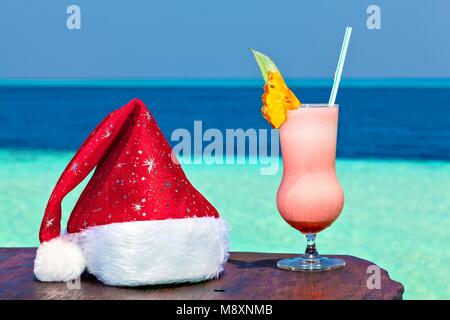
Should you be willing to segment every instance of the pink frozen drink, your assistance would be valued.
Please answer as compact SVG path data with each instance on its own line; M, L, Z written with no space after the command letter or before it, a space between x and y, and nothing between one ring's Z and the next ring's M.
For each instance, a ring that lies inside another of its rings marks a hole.
M305 234L319 232L333 223L342 211L344 200L343 191L336 177L335 164L338 117L338 107L325 105L309 105L303 104L300 109L288 111L287 119L280 129L280 135L283 164L283 178L277 194L277 206L283 218L294 228Z

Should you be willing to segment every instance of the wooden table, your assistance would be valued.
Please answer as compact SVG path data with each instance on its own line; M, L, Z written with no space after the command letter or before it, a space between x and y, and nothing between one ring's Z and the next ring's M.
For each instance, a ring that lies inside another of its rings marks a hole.
M402 284L391 280L387 272L381 268L381 289L368 289L367 280L373 273L366 270L374 263L351 256L338 256L346 261L347 265L344 269L319 273L305 273L280 270L276 266L277 260L292 256L288 254L254 253L235 252L231 254L220 279L194 284L189 284L165 286L151 286L136 288L123 288L106 286L98 281L91 275L86 274L82 276L79 289L70 288L64 283L42 283L35 280L32 270L36 248L0 248L0 300L5 299L230 299L239 300L262 299L401 299L404 291Z

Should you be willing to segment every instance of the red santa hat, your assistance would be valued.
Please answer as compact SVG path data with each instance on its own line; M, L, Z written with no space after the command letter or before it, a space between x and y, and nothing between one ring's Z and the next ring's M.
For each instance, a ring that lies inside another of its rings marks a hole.
M76 279L86 269L105 284L129 286L200 281L217 277L222 270L228 255L226 226L215 208L191 185L173 154L171 149L150 112L140 100L134 99L121 108L109 114L94 130L82 145L63 172L50 197L42 222L39 235L41 244L37 251L34 267L35 277L41 281L66 281ZM67 226L67 233L60 235L61 203L65 196L77 186L95 167L95 172L78 200L70 216Z

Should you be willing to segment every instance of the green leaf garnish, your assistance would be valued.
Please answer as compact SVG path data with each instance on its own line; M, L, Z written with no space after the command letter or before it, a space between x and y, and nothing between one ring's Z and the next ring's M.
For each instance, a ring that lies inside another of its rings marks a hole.
M277 67L273 61L267 56L251 48L250 48L255 58L263 76L264 79L267 83L268 77L268 73L269 71L274 72L279 72L278 68Z

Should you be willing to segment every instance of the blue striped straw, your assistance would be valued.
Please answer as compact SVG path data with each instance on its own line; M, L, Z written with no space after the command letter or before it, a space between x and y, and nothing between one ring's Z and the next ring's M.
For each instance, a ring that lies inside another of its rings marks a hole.
M347 51L352 29L351 27L346 27L346 29L343 42L341 49L338 63L334 78L334 81L328 105L331 106L335 104L336 97L340 82Z

